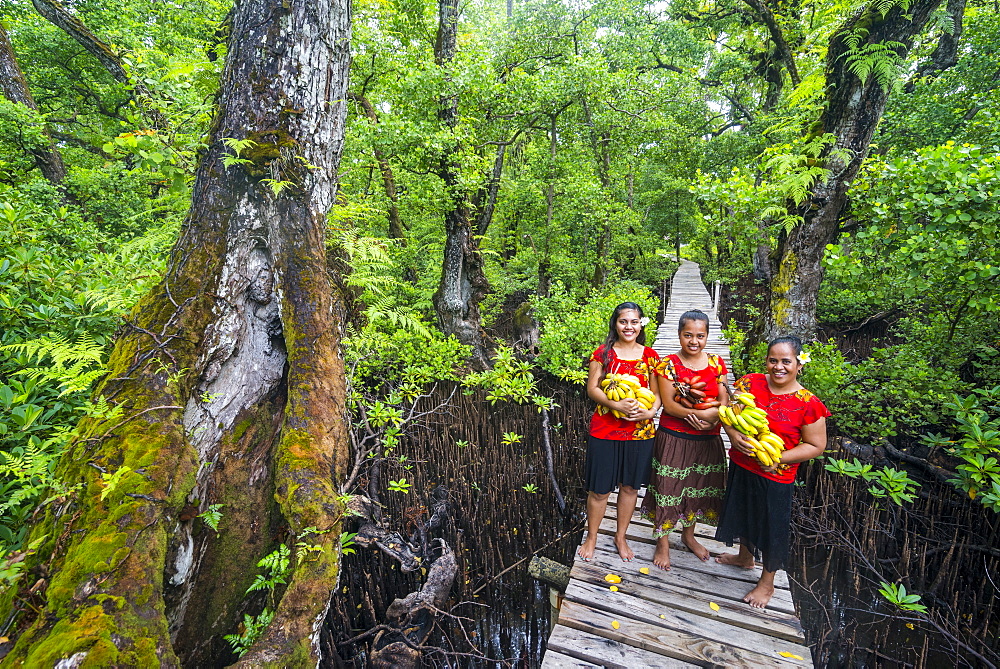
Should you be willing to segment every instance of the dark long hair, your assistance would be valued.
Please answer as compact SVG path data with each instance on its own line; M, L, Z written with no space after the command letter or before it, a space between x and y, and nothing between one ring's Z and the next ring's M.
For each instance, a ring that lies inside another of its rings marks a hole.
M610 360L611 352L614 345L618 340L618 335L616 325L617 320L621 312L625 310L636 310L640 318L644 318L644 314L641 306L634 302L623 302L614 309L609 321L609 329L608 334L603 344L603 349L601 362L607 374L607 367ZM640 326L640 331L636 340L640 345L645 345L646 339L644 327Z
M705 324L707 334L710 330L710 323L707 314L700 310L695 309L684 312L680 317L678 324L678 334L682 331L688 321L703 321Z

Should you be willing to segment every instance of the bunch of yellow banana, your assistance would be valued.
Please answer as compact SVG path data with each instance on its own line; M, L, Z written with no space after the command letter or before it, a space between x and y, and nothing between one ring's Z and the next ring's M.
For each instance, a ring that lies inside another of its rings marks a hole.
M651 409L655 400L655 396L649 389L642 386L638 377L631 375L610 373L599 383L602 389L610 400L617 401L628 398L634 398L646 409ZM626 418L625 414L616 410L612 410L613 414L620 418Z
M719 412L720 420L725 424L733 427L744 435L746 440L754 449L754 456L762 466L767 467L777 464L780 470L788 467L779 463L782 453L785 449L784 443L780 437L770 431L766 412L757 406L752 394L743 392L734 396L738 403L720 407Z

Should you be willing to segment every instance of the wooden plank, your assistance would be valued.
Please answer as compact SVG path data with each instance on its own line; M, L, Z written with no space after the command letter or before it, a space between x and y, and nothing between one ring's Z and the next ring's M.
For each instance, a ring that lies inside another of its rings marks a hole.
M647 667L661 669L685 669L698 666L681 660L667 657L631 646L587 632L558 625L553 630L548 642L545 658L554 650L565 656L599 664L600 666L616 669L632 669L636 667Z
M804 633L795 615L770 608L756 609L739 600L722 598L716 593L701 593L667 583L651 571L650 575L627 576L618 584L619 592L660 605L701 615L711 615L734 626L767 634L798 644L805 644ZM576 570L575 583L592 583L602 588L608 588L609 584L604 579L607 571L593 564L583 564ZM710 605L713 601L719 605L719 611L713 611Z
M671 567L690 570L727 577L749 584L756 583L761 573L759 569L749 570L717 563L712 559L706 562L702 561L682 545L679 535L675 536L671 535L670 539L671 547ZM630 540L630 544L639 561L643 562L642 566L652 567L651 563L656 544L650 541L632 540L628 532L625 536ZM599 540L599 544L612 561L616 558L621 561L616 548L610 539L605 543ZM776 578L776 587L787 589L787 581L781 585L777 585ZM603 536L612 537L613 532L609 531Z
M721 569L726 565L717 565L721 568L718 573L714 573L676 567L668 571L662 571L652 566L649 562L623 562L616 553L599 546L591 562L587 564L578 559L574 564L570 579L577 578L580 569L586 565L593 565L610 573L621 575L636 575L640 566L649 566L650 572L663 582L673 586L697 592L711 594L730 600L741 602L743 597L750 591L755 580L743 580L734 578L731 572L723 573ZM790 593L787 589L778 588L767 607L793 615L795 612ZM651 548L646 559L651 560Z
M667 628L595 609L571 600L564 600L560 613L559 624L574 628L669 657L704 665L720 665L726 667L742 667L755 669L763 667L786 668L808 666L804 661L788 661L778 656L774 657L697 637ZM619 621L619 629L614 629L612 621Z
M619 587L619 591L610 591L606 584L602 585L577 580L569 585L564 597L592 608L600 609L619 617L624 616L656 625L661 625L689 635L702 638L749 651L775 655L782 652L808 657L810 650L804 645L773 636L767 633L730 625L709 606L695 612L681 610L651 602L643 598L630 595Z
M759 579L762 567L758 564L754 569L750 570L734 566L717 563L714 559L704 562L694 557L682 543L679 533L672 533L669 539L671 547L671 563L674 564L674 556L679 553L692 557L691 561L682 562L685 568L707 573L722 573L736 579L754 583ZM647 529L630 524L625 535L637 558L651 562L656 542L651 536ZM708 549L711 555L715 556L725 553L736 553L735 549L728 547L723 543L701 537L700 542ZM603 536L613 537L616 531L616 520L607 518L601 521L600 532ZM789 586L787 575L784 571L778 571L775 576L775 586L786 590ZM609 542L609 550L617 555L613 542ZM679 559L685 559L678 554Z
M596 668L600 669L604 665L595 664L572 657L553 650L546 650L543 656L541 667L544 669L568 669L583 668L585 669Z

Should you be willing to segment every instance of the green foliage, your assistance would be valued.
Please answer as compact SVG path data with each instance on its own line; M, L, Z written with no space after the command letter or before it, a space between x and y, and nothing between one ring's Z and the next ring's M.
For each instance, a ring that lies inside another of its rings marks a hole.
M229 634L223 636L238 656L245 654L258 640L274 618L275 612L266 608L255 617L245 613L241 632L237 634Z
M491 362L491 368L482 372L469 373L462 380L463 384L469 388L484 388L487 392L486 399L493 405L501 401L511 401L521 404L531 402L540 410L553 407L552 399L537 393L537 382L534 376L534 369L530 362L516 359L513 349L503 346L497 349Z
M948 453L960 459L961 463L956 468L955 476L950 482L973 499L978 499L985 506L996 512L1000 512L1000 424L1000 385L989 389L974 389L972 393L964 397L954 394L944 405L953 421L954 440L936 434L924 435L923 442L932 448L945 447Z
M218 527L223 515L221 509L225 506L222 504L211 504L206 511L200 513L197 517L201 518L207 525L218 533Z
M950 393L964 386L955 371L937 368L927 363L927 354L921 346L911 344L875 349L870 357L855 364L847 363L835 345L814 343L806 346L813 360L805 366L801 383L821 398L833 414L830 421L839 432L864 442L894 436L903 431L910 433L928 429L942 421L942 408Z
M247 594L257 591L273 591L277 586L286 584L290 573L290 550L286 544L280 544L276 550L262 558L256 565L263 569L263 573L257 574L254 581L247 590Z
M388 486L389 491L401 492L405 494L410 492L412 484L407 482L406 478L402 478L398 480L390 480Z
M908 594L903 584L890 584L883 581L880 586L879 591L889 602L895 605L900 609L906 611L914 611L924 613L928 612L926 606L919 604L921 597L915 594Z
M550 297L537 299L534 307L536 316L540 323L540 331L538 364L553 375L565 375L586 367L589 356L607 337L609 320L615 307L622 302L631 301L638 303L648 317L656 315L657 302L647 287L632 282L624 281L580 294L574 294L561 285L554 286ZM651 344L655 334L655 325L647 328L647 343Z
M852 478L859 478L872 484L867 491L877 499L889 499L897 505L912 502L916 495L917 482L911 480L906 472L890 467L876 469L870 464L863 464L856 458L850 462L845 459L827 458L824 466L826 470Z
M902 87L899 76L905 60L898 53L907 51L906 45L897 41L873 42L866 41L870 33L867 28L859 27L844 36L844 42L847 47L844 57L847 70L866 83L871 77L884 91L897 90Z

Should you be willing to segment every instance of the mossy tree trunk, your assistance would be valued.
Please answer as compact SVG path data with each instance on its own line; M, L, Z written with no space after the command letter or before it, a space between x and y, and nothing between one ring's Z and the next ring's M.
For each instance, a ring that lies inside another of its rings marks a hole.
M791 333L810 339L817 330L816 310L817 298L823 275L822 261L826 246L838 237L842 215L848 203L848 189L868 154L872 137L883 114L892 84L875 74L862 81L849 67L860 59L880 59L891 71L896 67L879 51L886 49L893 51L900 62L904 62L916 36L922 33L930 16L943 0L915 0L907 4L895 4L884 16L879 9L882 3L873 2L846 22L831 38L827 59L827 94L826 105L815 134L833 134L834 142L827 147L824 158L829 178L815 187L798 211L804 220L787 234L781 233L772 259L770 307L765 324L765 338ZM860 35L860 43L852 49L850 39Z
M459 341L472 347L472 365L480 370L489 365L488 354L482 332L479 304L490 288L484 269L484 264L475 235L469 203L469 195L461 182L461 147L456 145L441 155L437 171L449 195L450 207L445 213L445 240L441 282L432 299L444 334L454 334ZM448 68L456 55L459 11L458 0L439 0L439 23L435 46L435 59L438 66ZM453 132L458 124L458 93L446 94L440 98L438 116L443 127Z
M28 86L27 82L17 60L5 28L0 23L0 91L8 101L20 104L36 112L38 108ZM41 134L44 139L44 143L34 143L24 147L34 160L36 165L46 179L62 191L66 174L66 170L60 154L51 141L47 128L43 128Z
M306 542L317 547L293 558L289 583L277 602L274 620L240 662L244 666L315 666L319 659L318 633L338 579L341 508L335 483L343 474L348 460L343 367L339 352L341 308L328 275L324 245L327 212L334 205L336 171L343 139L349 52L349 3L330 0L240 0L234 12L231 42L210 142L196 173L192 207L172 254L165 279L133 309L116 342L106 379L98 390L120 413L113 418L86 418L59 465L59 476L76 488L46 506L30 537L42 543L28 560L29 584L43 579L43 596L30 595L25 588L7 606L21 616L8 633L19 637L2 666L50 666L73 657L76 666L214 666L232 659L222 635L235 632L244 613L256 614L264 603L243 594L260 570L255 563L282 543ZM225 165L229 138L254 142L240 152L241 163ZM197 515L213 504L222 504L218 535Z

